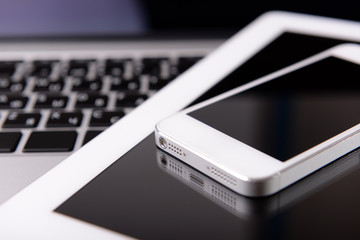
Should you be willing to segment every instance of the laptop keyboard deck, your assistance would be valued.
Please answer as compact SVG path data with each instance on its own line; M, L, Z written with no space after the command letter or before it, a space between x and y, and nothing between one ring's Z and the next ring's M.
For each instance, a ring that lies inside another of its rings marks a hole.
M157 56L144 56L140 58L109 57L105 55L98 58L73 58L69 55L56 58L43 58L22 59L0 60L0 154L21 155L32 153L69 153L79 148L139 105L203 57L202 55Z

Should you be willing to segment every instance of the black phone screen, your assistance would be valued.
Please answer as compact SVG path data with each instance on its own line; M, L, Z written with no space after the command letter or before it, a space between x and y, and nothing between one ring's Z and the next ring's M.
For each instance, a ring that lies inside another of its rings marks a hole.
M277 159L284 161L360 123L360 80L360 65L333 57L330 57L297 70L250 89L190 113L189 115L226 134Z

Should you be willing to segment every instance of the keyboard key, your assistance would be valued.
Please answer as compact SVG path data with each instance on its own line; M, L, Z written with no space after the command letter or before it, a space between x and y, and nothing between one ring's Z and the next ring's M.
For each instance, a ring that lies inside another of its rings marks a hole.
M60 92L63 88L64 84L63 80L57 80L55 81L50 79L46 77L42 78L39 78L35 79L35 82L34 91L39 91L56 92Z
M65 108L67 104L68 100L68 97L64 96L57 96L41 94L38 97L37 101L35 104L35 108L41 109L48 108Z
M178 74L180 74L182 73L192 66L197 62L203 58L200 56L196 56L198 57L180 57L178 60L177 69L178 67Z
M158 90L160 89L169 83L172 79L161 79L155 76L151 76L149 80L149 88L153 90Z
M105 65L105 74L107 75L120 77L121 75L123 78L126 69L126 65L129 64L131 64L131 60L129 59L107 59Z
M7 117L7 118L3 126L5 128L35 128L38 124L40 120L41 116L39 113L27 113L11 112Z
M169 59L167 58L144 58L142 61L142 65L141 74L148 75L160 76L163 71L167 69L163 69L169 67Z
M120 91L126 91L131 90L129 91L139 90L140 88L140 80L137 78L136 78L132 80L124 80L123 78L119 77L112 77L111 80L111 90Z
M8 91L8 90L10 87L10 79L6 77L4 78L5 77L1 78L0 79L0 91Z
M89 65L90 63L96 61L91 59L90 60L84 59L80 59L82 60L71 60L69 63L68 75L70 76L77 77L86 77L87 74L89 70Z
M25 81L21 81L17 82L12 82L9 87L9 92L14 93L19 93L23 91L25 89L26 85Z
M107 105L108 100L108 96L97 94L84 93L79 93L77 96L76 108L105 108Z
M23 91L25 87L25 82L23 81L13 81L8 77L3 77L1 78L0 79L0 92L5 92L18 93Z
M0 109L20 109L25 108L27 101L28 103L28 98L20 95L14 95L10 96L10 95L1 94L0 97Z
M124 116L126 114L122 111L111 111L95 110L92 114L92 116L90 122L90 126L110 126Z
M5 153L14 152L17 146L22 135L20 132L0 132L0 151L1 153Z
M98 79L90 81L91 80L86 80L85 78L81 78L77 77L72 79L72 91L100 91L102 87L102 83L101 80Z
M32 67L30 71L30 75L33 76L41 77L42 78L46 78L50 76L53 70L53 68L54 64L58 62L57 60L37 60L39 61L34 61Z
M134 93L118 93L116 99L116 106L119 107L134 107L138 106L145 101L148 97L146 94Z
M63 112L55 111L51 113L47 122L47 127L79 127L81 124L83 118L83 114L80 112Z
M15 72L17 65L22 62L20 61L0 61L0 76L3 77L8 77L12 76Z
M102 132L103 131L87 131L87 132L84 138L82 146L83 145L84 145L90 141Z
M72 151L77 137L76 131L69 131L55 132L57 131L50 132L42 131L44 132L38 131L40 132L32 132L24 148L24 152L65 152Z

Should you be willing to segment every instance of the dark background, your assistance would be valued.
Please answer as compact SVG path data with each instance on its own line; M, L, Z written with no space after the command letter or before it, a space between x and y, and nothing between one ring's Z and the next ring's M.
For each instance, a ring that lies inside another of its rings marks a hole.
M320 15L325 16L355 20L360 20L360 16L359 12L360 6L360 2L352 0L338 1L317 0L313 1L308 0L300 1L277 0L273 1L261 1L257 0L253 1L187 1L144 1L147 10L149 25L154 29L165 31L172 31L177 30L186 32L189 31L195 31L200 29L204 31L220 31L225 30L229 33L233 33L249 23L262 13L272 10L281 10Z
M282 0L270 1L201 1L177 0L167 1L129 0L61 0L0 0L0 40L5 38L66 38L66 37L88 39L103 37L119 39L126 37L155 37L178 38L179 34L183 37L228 37L265 12L273 10L282 10L355 20L360 20L360 2L355 0L335 1L320 0L316 1L305 0L301 1L286 1Z

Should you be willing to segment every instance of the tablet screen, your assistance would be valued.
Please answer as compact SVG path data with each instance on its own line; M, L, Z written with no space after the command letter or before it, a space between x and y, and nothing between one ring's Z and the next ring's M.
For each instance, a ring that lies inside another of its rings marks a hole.
M61 205L55 211L62 214L136 238L148 239L244 239L279 238L279 230L283 223L280 216L270 221L259 219L254 215L244 219L236 216L195 191L192 190L160 169L156 160L156 149L153 134L144 140L100 174ZM242 66L227 77L223 81L202 97L198 101L202 100L220 93L298 61L345 41L288 33L283 34ZM260 214L266 208L266 204L255 210Z
M112 230L140 239L189 239L189 237L199 239L207 239L217 236L216 239L228 239L247 229L241 227L241 221L231 214L186 186L162 170L159 166L156 159L156 147L153 133L143 141L111 166L56 210L57 211ZM214 229L220 230L215 236Z
M308 35L298 34L289 32L285 32L265 47L242 65L226 77L197 100L195 102L200 102L224 92L261 77L290 65L339 44L347 42L346 40L332 39Z

